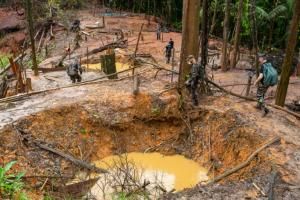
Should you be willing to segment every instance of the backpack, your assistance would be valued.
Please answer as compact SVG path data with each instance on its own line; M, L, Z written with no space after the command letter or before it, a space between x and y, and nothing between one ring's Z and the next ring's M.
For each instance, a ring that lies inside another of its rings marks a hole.
M266 86L273 86L277 84L278 82L278 74L276 70L272 65L271 63L267 63L263 64L264 68L263 68L264 84Z

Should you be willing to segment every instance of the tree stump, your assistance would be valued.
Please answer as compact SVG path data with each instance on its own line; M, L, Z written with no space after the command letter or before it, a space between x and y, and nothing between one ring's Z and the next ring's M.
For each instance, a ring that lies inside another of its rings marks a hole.
M112 75L107 77L110 79L116 79L118 78L117 74L114 74L117 72L116 68L115 53L113 52L111 53L110 53L106 55L102 55L101 58L101 64L103 72L108 75Z

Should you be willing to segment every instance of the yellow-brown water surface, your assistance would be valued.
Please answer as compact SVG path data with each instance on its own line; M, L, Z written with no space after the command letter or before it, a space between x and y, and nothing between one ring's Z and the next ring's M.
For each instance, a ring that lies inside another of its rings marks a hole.
M132 163L138 168L142 169L144 178L150 181L159 175L161 178L165 188L170 190L174 189L177 191L183 190L185 188L190 188L194 186L199 182L208 180L207 171L206 169L200 166L192 160L187 159L183 156L179 155L167 156L157 153L130 153L126 155L128 161ZM102 160L95 162L95 165L99 167L104 168L109 170L108 166L112 166L121 157L115 156L111 156L105 158Z
M97 63L95 64L82 64L82 66L88 69L93 70L101 70L101 63ZM129 68L129 65L125 63L117 62L116 63L116 68L117 72L120 72L121 71Z

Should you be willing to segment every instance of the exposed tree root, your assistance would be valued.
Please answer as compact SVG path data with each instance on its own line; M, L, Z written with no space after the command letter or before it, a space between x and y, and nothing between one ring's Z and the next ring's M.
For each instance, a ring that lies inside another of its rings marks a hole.
M225 178L230 175L249 165L252 160L263 150L272 144L279 141L281 139L278 137L276 137L270 140L255 151L247 158L247 160L233 168L226 171L222 174L216 177L207 183L207 185L210 185L218 182L224 178Z

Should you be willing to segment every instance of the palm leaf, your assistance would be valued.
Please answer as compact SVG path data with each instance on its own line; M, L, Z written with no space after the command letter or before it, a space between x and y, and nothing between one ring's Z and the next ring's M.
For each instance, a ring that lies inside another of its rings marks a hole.
M279 16L286 15L286 14L288 10L288 8L286 6L282 5L278 5L277 7L272 10L269 14L269 19L273 19Z
M269 13L268 15L267 11L265 11L262 7L256 6L256 15L258 15L258 17L264 19L269 20Z
M286 0L286 1L288 12L293 12L293 8L295 0Z

